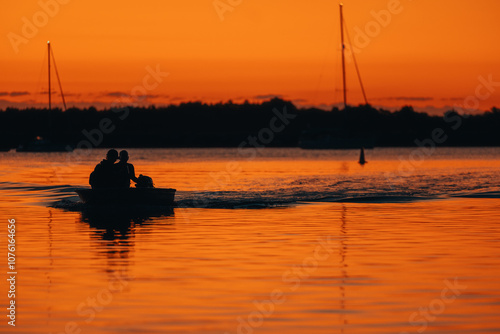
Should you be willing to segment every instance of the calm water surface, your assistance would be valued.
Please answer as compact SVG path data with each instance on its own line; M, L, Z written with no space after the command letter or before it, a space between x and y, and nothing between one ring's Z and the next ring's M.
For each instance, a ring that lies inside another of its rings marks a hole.
M8 285L1 279L2 333L366 333L500 333L500 149L440 149L430 152L407 149L379 149L367 151L368 164L363 167L357 164L358 151L307 151L296 149L263 149L259 151L228 149L154 150L128 150L137 172L151 176L158 187L178 188L177 207L170 211L119 210L97 211L80 204L72 188L87 185L89 173L105 154L105 150L79 151L72 153L0 153L0 212L4 226L0 245L5 251L7 242L7 219L15 218L17 222L17 327L7 326L6 313ZM5 277L8 262L4 259L1 264Z

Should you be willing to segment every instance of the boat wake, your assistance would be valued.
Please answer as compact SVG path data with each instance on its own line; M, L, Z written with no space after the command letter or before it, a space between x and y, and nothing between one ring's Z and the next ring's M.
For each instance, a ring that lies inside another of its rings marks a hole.
M474 198L481 199L500 198L500 189L486 189L482 188L474 189L444 189L438 192L434 189L402 190L397 190L378 187L366 187L350 182L337 182L326 187L316 186L320 190L308 191L311 182L293 181L286 187L260 190L256 189L241 191L177 191L174 207L185 208L243 209L248 208L266 208L290 206L299 204L329 202L350 203L405 203L443 199ZM25 203L52 207L69 211L81 212L93 207L81 202L75 191L76 187L69 185L42 185L4 182L0 182L0 196L26 197ZM154 211L160 207L152 205L139 205L136 209L147 211Z
M392 194L381 193L359 194L353 195L340 192L324 193L317 192L284 194L268 193L253 194L233 192L221 192L199 193L179 192L179 199L176 203L176 207L191 208L237 209L267 208L272 207L280 207L311 203L382 203L406 203L444 199L463 198L500 198L500 191L498 192L475 192L451 194L430 195Z

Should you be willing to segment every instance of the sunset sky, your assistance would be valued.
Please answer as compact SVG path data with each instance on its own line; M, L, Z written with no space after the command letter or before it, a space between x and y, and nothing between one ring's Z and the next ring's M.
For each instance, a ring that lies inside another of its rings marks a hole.
M239 103L244 100L257 101L273 96L279 96L304 106L313 105L325 108L342 101L339 2L327 0L294 1L286 0L144 0L140 1L56 0L25 0L5 2L1 11L0 108L11 106L45 105L47 98L47 40L51 41L68 106L109 106L112 102L159 105L194 100L212 102L232 100ZM344 13L370 104L375 106L398 107L410 104L421 110L436 112L469 102L470 106L485 110L500 105L500 0L465 1L461 0L344 0ZM348 55L348 103L356 105L363 102L352 59ZM156 79L147 76L156 69L163 74ZM489 80L499 84L477 88ZM58 88L54 74L53 89ZM53 98L60 105L60 96ZM147 96L138 98L144 91Z

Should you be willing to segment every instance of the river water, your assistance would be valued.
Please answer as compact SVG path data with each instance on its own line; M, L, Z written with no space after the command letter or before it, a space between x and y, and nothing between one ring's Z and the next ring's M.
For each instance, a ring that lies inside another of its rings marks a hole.
M6 256L8 219L16 220L16 328L7 324L9 285L1 279L2 333L374 333L500 333L500 148L378 149L366 151L367 165L358 165L358 151L275 149L255 149L130 149L129 154L137 172L153 177L156 187L177 188L176 207L170 210L95 210L80 203L73 188L88 186L88 175L105 154L105 150L76 151L72 153L0 153L0 209L3 225L0 245ZM3 276L8 278L7 256L1 262Z

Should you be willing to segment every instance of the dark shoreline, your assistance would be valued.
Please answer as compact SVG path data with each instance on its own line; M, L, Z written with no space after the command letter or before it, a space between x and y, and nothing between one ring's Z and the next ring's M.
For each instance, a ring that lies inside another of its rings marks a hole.
M376 147L413 147L431 141L437 146L462 147L491 147L500 146L500 110L496 108L478 115L468 115L449 110L444 116L431 116L425 113L414 111L412 107L406 106L395 112L374 108L368 105L326 111L314 108L298 109L290 102L276 98L259 104L244 103L240 104L227 103L211 104L193 102L159 108L153 107L123 107L98 111L94 108L83 109L71 108L66 111L41 109L17 109L9 108L0 111L0 148L14 148L39 136L51 139L53 142L68 143L75 147L86 148L103 147L153 148L260 147L298 147L308 140L317 143L327 138L340 140L341 146L347 143L358 145L360 138L368 139Z

